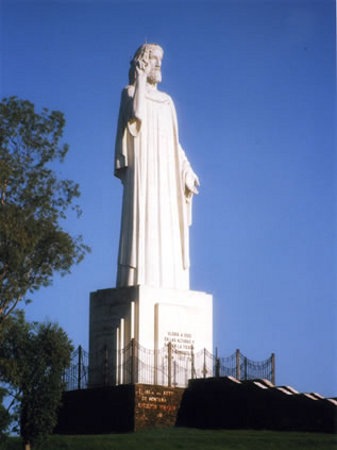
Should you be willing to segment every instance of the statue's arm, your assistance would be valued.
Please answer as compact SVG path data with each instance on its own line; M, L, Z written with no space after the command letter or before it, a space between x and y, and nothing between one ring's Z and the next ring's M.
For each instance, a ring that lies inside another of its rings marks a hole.
M142 100L142 92L139 92L139 88L137 91L137 86L128 86L126 89L126 101L127 105L125 109L125 114L124 127L126 127L132 136L135 137L139 134L144 113L144 106Z
M132 112L130 117L128 121L128 128L131 134L135 137L137 136L140 130L141 126L146 114L146 87L148 74L151 66L144 61L139 61L136 67L136 79L134 85L129 87L129 94L132 100L131 101L132 106L131 108Z
M198 189L196 188L200 186L199 178L193 170L186 156L184 151L179 142L178 128L177 117L175 108L174 103L171 97L167 96L170 104L173 117L174 127L176 131L176 137L178 144L179 159L180 163L182 182L184 189L184 194L187 202L191 202L193 194L198 194Z
M118 122L117 131L115 151L115 175L123 181L123 179L129 163L128 158L130 150L130 142L127 138L128 134L134 137L138 136L144 116L145 104L145 87L138 78L135 85L130 85L125 87L122 92L121 99Z
M137 120L141 123L144 117L145 113L145 104L146 82L146 77L144 72L139 72L137 76L134 88L133 101L133 120Z
M117 129L115 149L115 175L123 181L125 171L128 165L128 149L126 135L125 130L126 132L127 125L132 113L132 100L130 96L129 89L129 85L122 90L121 99L119 113Z
M200 186L199 178L193 170L185 154L185 153L180 144L179 143L180 161L181 159L182 174L183 184L185 188L185 197L189 202L194 194L198 194L198 189L196 188Z
M193 195L198 193L197 187L200 185L198 177L193 170L182 148L179 143L179 153L181 172L182 186L185 200L186 212L186 216L188 225L192 225L192 203Z

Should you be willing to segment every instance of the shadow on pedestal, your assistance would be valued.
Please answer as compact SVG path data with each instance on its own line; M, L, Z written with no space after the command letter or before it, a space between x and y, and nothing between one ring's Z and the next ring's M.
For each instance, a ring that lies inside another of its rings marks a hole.
M337 404L335 400L323 398L317 394L301 394L288 386L276 387L266 380L239 381L232 377L222 377L191 380L187 389L143 384L134 384L96 388L65 392L63 396L63 406L60 411L58 425L54 432L58 434L94 434L120 432L128 432L152 428L177 426L210 429L254 429L332 433L336 431Z
M63 397L63 405L59 412L58 424L54 431L55 434L100 434L118 432L128 432L151 428L174 426L184 389L141 384L130 384L117 386L96 388L64 392Z
M134 385L123 385L116 387L108 387L71 391L63 393L62 406L59 412L58 420L58 424L54 432L56 434L95 434L132 431L134 427Z
M211 429L264 429L284 431L305 431L331 433L336 431L337 406L327 399L319 399L304 394L300 394L288 387L276 387L263 380L239 382L231 377L190 380L189 386L184 393L177 420L177 426Z

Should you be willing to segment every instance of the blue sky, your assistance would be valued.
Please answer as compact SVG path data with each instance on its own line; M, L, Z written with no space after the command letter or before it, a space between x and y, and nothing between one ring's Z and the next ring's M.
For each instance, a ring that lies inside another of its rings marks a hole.
M83 214L79 220L70 214L63 227L75 234L81 233L93 252L65 278L55 277L53 286L39 290L26 310L29 320L57 320L76 344L88 349L89 291L115 286L122 189L119 181L113 177L114 143L121 88L126 85L129 62L135 50L145 41L159 43L165 51L161 89L173 96L177 110L181 142L201 182L200 194L194 202L191 236L191 288L214 294L214 344L225 357L238 348L252 360L262 360L276 352L276 381L306 392L315 391L327 396L337 396L336 367L336 178L335 3L329 0L313 1L258 0L204 1L36 1L1 0L0 79L1 97L15 95L32 101L39 108L46 107L63 111L66 118L64 141L70 145L70 152L59 173L80 183Z

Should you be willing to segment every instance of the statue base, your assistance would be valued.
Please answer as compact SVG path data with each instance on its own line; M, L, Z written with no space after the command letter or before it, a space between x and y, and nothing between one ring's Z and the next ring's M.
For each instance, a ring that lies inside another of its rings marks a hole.
M58 413L58 422L53 434L98 434L120 432L131 432L140 430L175 426L184 389L140 384L131 384L120 386L112 386L63 392L62 405Z
M141 285L129 287L99 290L90 294L89 368L89 387L93 387L134 383L142 383L169 386L186 386L189 378L213 376L213 368L205 356L207 352L212 353L213 348L212 307L212 296L204 292L157 288Z

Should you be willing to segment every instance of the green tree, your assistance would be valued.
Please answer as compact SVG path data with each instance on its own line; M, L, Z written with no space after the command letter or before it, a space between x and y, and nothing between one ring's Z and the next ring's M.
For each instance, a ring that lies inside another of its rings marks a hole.
M7 437L7 433L6 433L10 424L11 420L10 414L6 407L3 405L3 401L6 394L6 390L2 388L0 388L0 447L1 449L1 445L6 438Z
M59 179L55 171L55 162L63 162L68 150L68 146L60 143L65 123L63 113L44 108L40 114L36 113L33 103L11 97L0 102L0 324L16 307L21 300L25 300L27 294L51 283L54 271L63 274L69 273L72 264L80 262L89 248L83 244L81 236L73 237L64 230L59 222L66 217L66 211L70 208L80 212L74 201L79 195L78 185L69 179Z
M4 323L0 339L0 381L12 400L11 409L15 411L20 425L20 432L26 449L43 445L47 436L53 431L57 421L57 411L61 401L62 393L64 388L63 377L64 370L69 366L73 348L66 334L58 325L50 323L26 323L23 311L16 310Z

